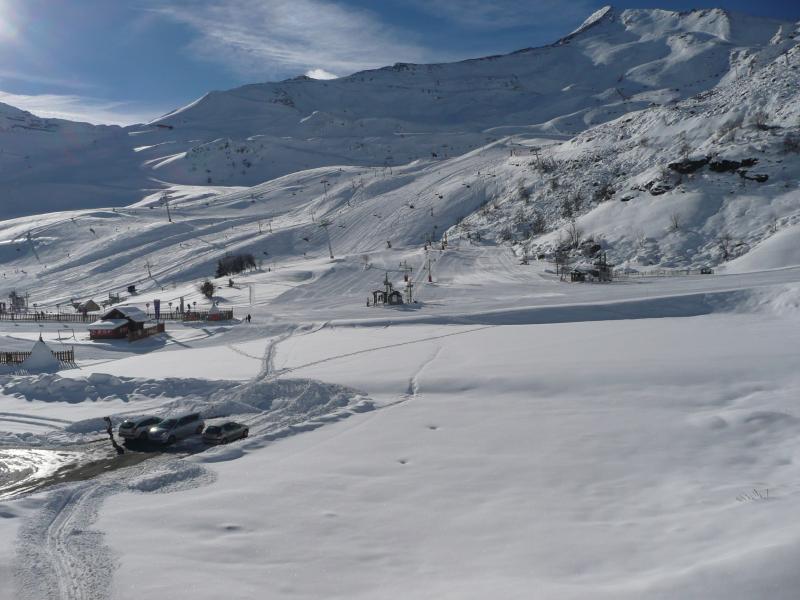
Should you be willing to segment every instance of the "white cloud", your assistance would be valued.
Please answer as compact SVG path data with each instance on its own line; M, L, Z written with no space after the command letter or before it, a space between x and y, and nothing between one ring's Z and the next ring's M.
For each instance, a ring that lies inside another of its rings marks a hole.
M136 107L132 103L113 102L84 96L51 94L29 95L16 94L0 91L0 102L28 111L40 117L55 118L98 124L109 124L126 125L147 122L163 112L155 109L151 110Z
M186 48L188 52L201 59L219 62L247 76L270 78L291 76L317 69L340 76L360 70L388 65L397 62L424 62L429 55L424 46L415 42L411 34L397 30L383 23L371 12L341 5L327 0L234 0L222 1L185 0L179 3L157 4L151 10L189 26L197 32L197 38Z
M313 68L306 71L305 75L313 79L328 80L337 78L337 75L320 68Z
M542 25L550 27L568 27L576 21L580 22L598 8L597 0L571 0L567 2L559 0L405 0L419 10L450 20L462 26L478 29L504 29L513 27ZM555 32L554 39L562 36L562 32ZM569 33L568 29L563 35Z

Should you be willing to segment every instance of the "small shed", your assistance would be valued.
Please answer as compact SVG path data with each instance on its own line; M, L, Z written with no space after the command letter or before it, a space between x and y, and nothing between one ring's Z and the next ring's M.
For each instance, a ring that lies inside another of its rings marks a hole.
M586 282L586 275L582 270L575 269L570 272L570 278L571 282Z
M76 312L84 314L91 312L100 312L101 308L94 300L91 299L83 303L75 304Z

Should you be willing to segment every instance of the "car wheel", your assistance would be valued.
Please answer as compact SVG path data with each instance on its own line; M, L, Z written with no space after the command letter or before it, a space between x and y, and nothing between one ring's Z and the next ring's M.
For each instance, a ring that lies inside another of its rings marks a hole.
M243 433L242 438L247 438L249 435L249 429L245 429Z
M147 439L147 433L145 432L141 432L138 437L138 440L141 441L146 441Z
M167 441L168 444L174 444L176 441L176 439L174 435L170 435Z
M221 443L223 444L227 444L229 441L227 437L223 437L222 439L221 437Z
M203 425L199 425L196 430L197 435L198 434L201 434L203 430Z

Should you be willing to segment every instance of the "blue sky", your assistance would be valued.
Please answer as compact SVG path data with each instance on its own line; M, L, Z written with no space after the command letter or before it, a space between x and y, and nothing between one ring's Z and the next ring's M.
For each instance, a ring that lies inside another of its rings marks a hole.
M397 62L438 62L506 52L552 42L577 27L588 15L608 2L585 0L278 0L0 0L0 100L44 115L108 123L131 123L150 119L185 104L209 90L230 88L241 84L281 79L305 73L315 76L340 75ZM800 5L796 0L728 1L648 2L614 2L615 7L682 9L716 7L765 16L800 20Z

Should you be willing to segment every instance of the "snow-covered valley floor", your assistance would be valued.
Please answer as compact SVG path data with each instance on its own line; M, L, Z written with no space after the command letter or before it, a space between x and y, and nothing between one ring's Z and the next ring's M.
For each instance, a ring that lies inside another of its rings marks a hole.
M422 598L796 598L800 533L793 524L800 500L797 396L800 389L800 269L597 285L560 283L538 265L520 266L505 248L487 247L447 251L437 261L437 284L417 283L422 305L409 311L365 307L362 299L383 274L352 261L309 261L303 275L278 295L267 293L275 272L251 274L255 304L249 305L247 289L227 291L238 316L251 311L254 322L200 328L169 324L167 337L151 346L90 345L79 326L73 332L78 368L57 375L7 376L1 381L0 448L65 451L98 446L103 416L200 410L213 419L231 416L251 424L249 440L203 451L192 442L134 465L0 502L0 598ZM5 343L58 339L58 327L1 324Z

